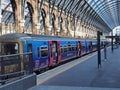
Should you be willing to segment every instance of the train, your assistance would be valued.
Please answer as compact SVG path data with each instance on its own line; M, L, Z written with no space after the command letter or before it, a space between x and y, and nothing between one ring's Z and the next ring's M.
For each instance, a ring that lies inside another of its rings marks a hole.
M97 50L97 40L95 39L90 39L72 38L68 37L54 36L36 35L34 34L16 33L11 33L9 34L1 35L0 38L0 55L10 55L26 53L31 53L32 63L32 70L35 71L39 70L46 67L50 67L56 65L57 65L62 62L66 61L73 58L80 57L84 55L92 52ZM104 47L102 46L108 42L105 40L101 40L100 45L101 43L101 47ZM27 54L26 57L27 58L29 58Z

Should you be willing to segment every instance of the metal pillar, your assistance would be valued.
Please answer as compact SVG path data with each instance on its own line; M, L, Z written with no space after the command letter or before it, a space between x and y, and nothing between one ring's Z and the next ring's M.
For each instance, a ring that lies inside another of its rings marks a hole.
M105 43L104 48L104 58L106 62L107 59L107 45Z
M74 19L74 39L76 36L76 32L75 34L76 28L76 22L74 17L73 21Z
M98 46L97 44L98 54L98 69L101 68L101 57L100 44L100 36L101 32L97 31L97 42Z
M111 33L112 38L111 39L111 51L113 52L114 51L113 46L113 30Z
M2 16L1 11L2 13L1 5L2 1L0 0L0 36L2 33L2 22L1 19L2 21Z
M2 19L1 12L2 12L1 5L2 1L0 0L0 24L1 22L1 17Z

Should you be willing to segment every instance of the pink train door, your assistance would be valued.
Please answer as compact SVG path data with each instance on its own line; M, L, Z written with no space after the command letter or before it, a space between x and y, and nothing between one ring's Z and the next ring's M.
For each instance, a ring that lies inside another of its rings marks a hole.
M60 46L60 42L58 41L49 41L49 45L50 57L50 61L49 59L50 63L49 66L58 64L59 63L61 59Z
M81 54L81 42L79 41L77 41L77 56L80 56Z
M52 46L52 41L50 41L48 42L49 46L49 66L51 66L53 62L53 55L52 51L53 53Z
M81 55L82 49L82 45L80 40L79 42L79 56Z
M61 52L60 45L60 41L57 41L57 49L58 59L57 57L58 61L57 59L57 64L60 63L61 57Z

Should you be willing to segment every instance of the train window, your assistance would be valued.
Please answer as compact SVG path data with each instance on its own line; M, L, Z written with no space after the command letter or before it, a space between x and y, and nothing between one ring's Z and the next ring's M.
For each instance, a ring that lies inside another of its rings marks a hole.
M85 45L82 45L82 49L85 49Z
M76 50L75 49L74 45L72 45L72 51Z
M1 43L1 54L3 55L14 54L18 54L19 52L19 44L14 42L8 42L6 43Z
M77 46L75 45L74 44L75 50L77 50Z
M44 57L48 56L48 48L49 47L43 46L41 48L41 56Z
M59 46L61 47L61 53L65 52L64 51L63 46Z
M37 53L39 59L40 57L40 49L41 48L37 47Z
M68 46L64 45L64 52L67 52L68 50L67 51L67 47Z
M0 44L0 55L2 51L1 43Z
M72 51L78 50L77 49L76 45L72 45Z
M72 51L71 45L68 45L68 51Z

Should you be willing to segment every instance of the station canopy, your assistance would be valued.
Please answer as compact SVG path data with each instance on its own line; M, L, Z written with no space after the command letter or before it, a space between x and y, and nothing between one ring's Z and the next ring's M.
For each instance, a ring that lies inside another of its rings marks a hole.
M104 28L109 31L109 30L113 30L114 27L115 29L115 27L120 25L120 12L119 7L120 9L119 3L120 5L120 0L47 0L50 1L53 3L55 2L57 7L63 8L64 11L73 15L78 18L84 19L83 20L83 21L91 23L101 29L105 29ZM88 6L90 5L91 7Z
M113 29L118 26L120 25L120 0L86 0L92 7L99 15L107 24L111 29Z
M54 7L54 5L58 7L61 11L65 11L66 14L69 14L76 18L81 20L82 24L81 22L82 26L86 26L85 27L93 26L97 28L97 29L105 32L110 32L111 30L111 29L105 22L97 13L88 3L87 0L47 0L48 2L49 3L53 5Z

